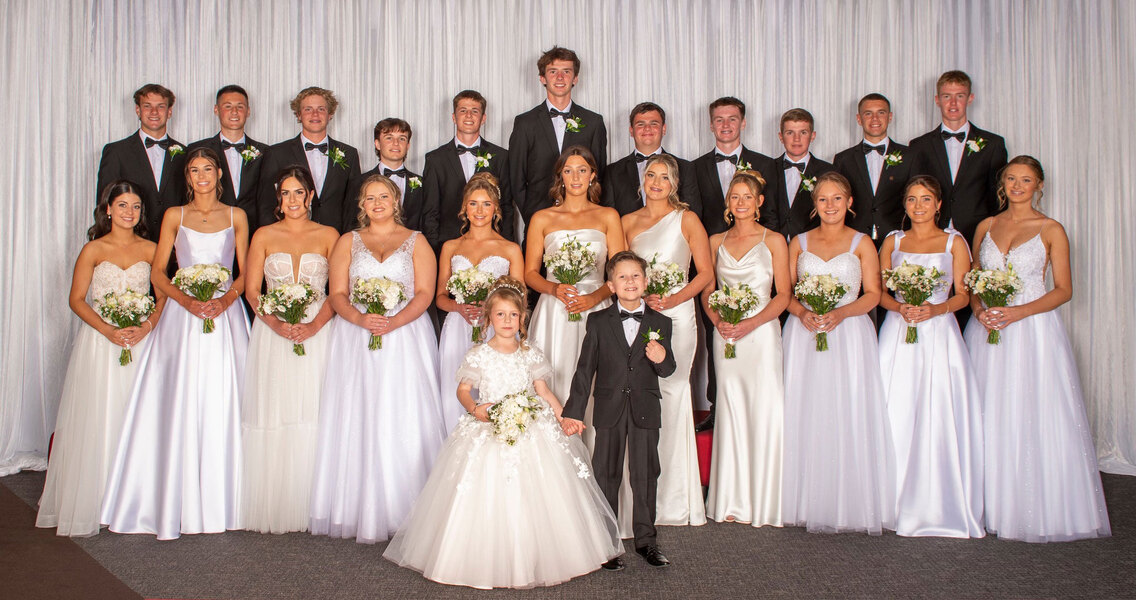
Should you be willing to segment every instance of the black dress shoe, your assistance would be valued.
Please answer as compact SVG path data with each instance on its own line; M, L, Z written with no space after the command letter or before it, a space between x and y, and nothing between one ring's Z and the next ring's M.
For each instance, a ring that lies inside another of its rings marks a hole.
M623 561L621 556L617 556L607 561L601 565L604 570L613 571L619 571L624 569L625 565Z
M660 552L657 546L651 545L643 547L636 548L636 552L645 559L648 564L654 567L667 567L672 563Z
M703 420L696 425L695 428L696 433L697 433L714 429L715 419L715 411L711 410L708 416Z

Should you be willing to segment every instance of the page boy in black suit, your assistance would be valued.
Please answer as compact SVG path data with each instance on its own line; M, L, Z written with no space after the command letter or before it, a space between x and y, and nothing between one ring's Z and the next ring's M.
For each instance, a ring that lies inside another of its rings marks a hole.
M811 193L818 176L833 169L833 165L812 155L809 148L816 136L814 117L806 109L794 108L784 113L780 120L778 137L786 151L777 159L779 174L772 181L777 190L777 204L770 205L768 201L764 203L777 213L769 217L778 223L776 230L790 238L819 225L819 218L811 214L813 207Z
M644 102L635 106L631 111L629 119L629 132L634 142L634 149L630 154L607 166L603 172L601 204L616 208L620 215L626 215L645 206L641 188L645 166L648 159L655 154L671 154L662 148L662 141L666 133L666 112L653 102ZM692 165L689 161L674 157L679 167L679 178L681 187L678 191L679 199L688 205L690 211L701 219L702 203Z
M625 446L627 450L633 500L632 517L636 551L652 566L665 567L670 563L657 547L655 522L657 481L660 473L658 446L661 415L659 379L675 372L676 364L670 345L672 326L670 319L646 306L642 298L646 288L646 261L629 251L622 251L612 257L606 264L606 284L619 300L606 309L590 314L587 320L586 332L568 400L564 406L562 427L568 436L584 430L584 414L590 396L594 396L593 421L596 434L592 465L596 480L613 510L618 514L618 494L623 475ZM624 565L620 556L602 565L609 570L621 570Z
M434 244L437 238L437 231L424 228L427 222L431 224L437 223L437 218L426 218L429 208L422 176L407 169L405 163L413 133L409 122L399 118L385 118L377 123L374 128L374 138L375 152L380 161L373 169L363 174L362 180L374 174L387 177L399 188L401 201L403 225L412 230L422 232L429 243Z
M106 144L103 149L98 170L95 194L96 202L105 187L116 180L124 179L136 184L142 193L141 199L147 216L147 224L150 240L157 241L165 209L185 203L183 173L186 148L167 134L167 127L176 98L170 90L158 84L146 84L134 92L135 111L139 121L139 129L127 138Z

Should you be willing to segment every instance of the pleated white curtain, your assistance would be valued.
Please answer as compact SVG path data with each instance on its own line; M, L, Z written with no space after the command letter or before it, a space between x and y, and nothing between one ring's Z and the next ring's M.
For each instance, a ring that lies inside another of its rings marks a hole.
M330 134L361 149L364 169L374 166L371 131L375 122L390 115L405 118L415 127L409 166L421 170L424 152L451 138L450 99L460 89L476 88L490 100L485 137L505 146L514 116L543 100L534 64L541 51L557 44L575 49L584 61L576 101L606 116L613 160L631 151L626 124L630 107L643 100L656 101L668 111L667 149L691 159L712 147L705 105L720 95L737 95L749 106L745 144L773 156L780 152L775 135L780 112L800 105L817 116L816 154L827 159L860 139L854 116L856 100L868 92L882 92L894 102L893 137L904 142L937 124L933 82L944 69L965 69L975 81L972 122L1006 136L1010 154L1031 153L1047 168L1044 210L1065 224L1071 240L1075 298L1062 310L1074 345L1102 466L1109 471L1136 473L1136 359L1132 353L1134 276L1136 125L1130 106L1136 85L1136 4L1123 0L1080 1L742 0L492 0L186 0L148 1L0 0L0 96L6 117L5 156L0 169L0 474L43 466L73 332L78 323L67 308L70 271L91 218L97 162L102 145L137 129L130 94L145 82L160 82L178 94L170 134L186 143L216 133L212 95L222 84L239 83L251 94L250 136L272 143L295 135L297 126L286 105L296 91L311 84L331 88L341 100Z

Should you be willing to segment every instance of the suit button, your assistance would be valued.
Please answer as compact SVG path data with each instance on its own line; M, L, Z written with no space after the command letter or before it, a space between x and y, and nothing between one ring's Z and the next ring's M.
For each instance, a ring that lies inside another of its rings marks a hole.
M632 366L629 366L628 368L629 372L633 371L634 370Z

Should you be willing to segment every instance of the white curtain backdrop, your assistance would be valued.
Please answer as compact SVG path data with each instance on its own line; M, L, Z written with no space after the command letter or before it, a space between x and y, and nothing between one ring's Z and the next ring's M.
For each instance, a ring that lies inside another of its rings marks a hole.
M867 92L882 92L894 103L893 137L903 142L934 127L939 116L933 102L935 78L945 69L963 69L974 79L973 123L1004 135L1011 155L1029 153L1042 161L1048 178L1043 209L1066 226L1071 242L1075 297L1061 310L1073 342L1102 466L1108 471L1136 473L1136 359L1131 351L1133 328L1136 131L1131 106L1136 84L1136 3L1125 0L1098 1L732 0L493 0L199 0L128 1L0 0L0 98L10 126L0 177L0 474L43 466L73 334L78 322L66 306L71 269L91 219L96 169L102 145L136 130L131 94L145 82L160 82L178 94L170 134L186 143L214 134L213 95L222 84L239 83L251 93L250 136L271 143L296 135L297 126L286 105L298 89L315 84L334 90L341 103L330 134L360 148L364 170L374 165L371 129L384 116L405 117L415 128L409 164L420 171L424 153L452 137L450 100L458 90L476 88L489 99L485 138L506 146L513 116L543 100L534 64L541 51L557 44L575 49L584 61L575 99L607 118L613 160L631 151L626 122L631 106L653 100L668 110L668 150L692 159L713 146L705 106L716 97L733 94L748 103L747 146L775 156L780 152L775 133L781 111L804 106L817 117L816 154L826 159L859 140L854 104Z

